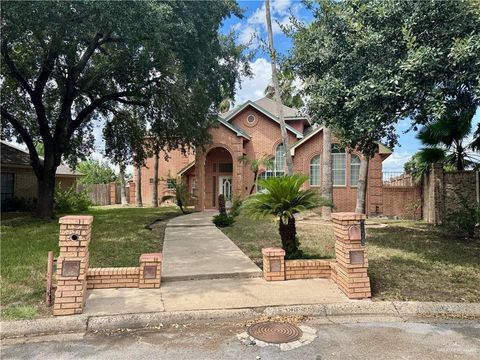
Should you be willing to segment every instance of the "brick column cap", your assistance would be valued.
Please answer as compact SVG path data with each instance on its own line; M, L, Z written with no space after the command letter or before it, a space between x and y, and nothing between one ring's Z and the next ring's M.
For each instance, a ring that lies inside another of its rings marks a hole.
M70 224L74 225L85 224L91 224L93 221L93 216L89 215L69 215L59 218L59 224Z
M271 247L267 248L262 248L262 254L266 256L285 256L286 252L282 248L276 247Z
M161 253L145 253L140 256L140 262L162 262L163 258L163 254Z
M331 216L332 220L342 220L346 221L353 220L362 220L366 219L366 215L361 213L351 212L335 212L337 213L332 213Z

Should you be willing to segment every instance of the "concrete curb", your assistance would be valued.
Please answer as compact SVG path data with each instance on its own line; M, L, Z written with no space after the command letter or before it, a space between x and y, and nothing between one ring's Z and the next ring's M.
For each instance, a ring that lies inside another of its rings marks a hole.
M6 321L0 322L0 339L69 333L83 333L126 328L134 329L189 322L227 322L252 319L262 315L270 316L281 315L302 315L331 320L352 317L359 318L378 317L396 318L401 320L433 316L444 316L465 317L475 319L480 319L480 303L446 303L424 302L388 302L352 301L351 302L341 303L302 305L216 310L204 310L169 312L136 313L128 314L89 316L84 314L72 316L18 321Z

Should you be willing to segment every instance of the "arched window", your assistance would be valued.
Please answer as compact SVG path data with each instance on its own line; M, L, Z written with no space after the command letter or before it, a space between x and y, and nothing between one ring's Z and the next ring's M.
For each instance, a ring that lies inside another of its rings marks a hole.
M320 186L321 182L320 174L321 174L320 170L321 168L320 155L316 155L311 159L310 164L310 185L313 186Z
M350 186L356 186L358 185L360 166L360 158L356 155L352 154L351 156L350 165Z
M344 149L337 145L332 145L332 180L334 186L346 186L346 154Z
M285 148L282 142L281 144L277 145L275 152L275 155L273 159L272 165L267 168L266 171L262 172L258 175L258 179L267 179L273 177L280 177L284 176L285 172ZM259 185L257 191L261 191L263 189Z

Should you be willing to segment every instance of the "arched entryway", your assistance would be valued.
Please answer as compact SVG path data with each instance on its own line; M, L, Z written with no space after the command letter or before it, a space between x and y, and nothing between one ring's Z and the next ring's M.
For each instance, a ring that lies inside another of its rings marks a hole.
M231 153L226 148L220 147L215 147L208 151L205 161L205 209L214 209L218 208L218 198L219 194L223 194L227 201L231 200L234 191L233 160Z

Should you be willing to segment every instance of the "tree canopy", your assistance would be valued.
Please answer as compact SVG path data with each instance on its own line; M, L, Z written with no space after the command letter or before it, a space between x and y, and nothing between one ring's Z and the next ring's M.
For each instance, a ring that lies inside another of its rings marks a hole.
M86 184L106 184L117 181L117 177L113 169L105 162L98 160L93 159L80 162L77 167L78 171L84 175L80 178L80 182Z
M101 117L107 118L124 106L139 106L143 114L149 114L164 121L169 113L164 111L166 102L175 103L175 108L188 109L188 117L176 117L175 128L182 131L181 139L203 138L196 131L209 125L223 96L233 97L235 85L241 72L249 70L240 46L236 46L232 35L223 36L217 31L223 20L232 15L242 15L236 2L225 0L212 2L174 1L169 2L147 1L128 2L124 1L41 1L7 2L2 4L1 27L2 124L2 138L14 138L28 146L33 169L39 182L39 214L43 216L51 216L55 169L63 158L71 160L88 155L93 147L92 121ZM35 145L40 142L44 144L45 162L40 161Z
M312 24L304 25L297 21L290 32L294 46L287 63L297 71L304 82L308 110L313 119L334 129L347 146L361 149L366 155L372 155L377 148L377 141L384 141L390 148L397 144L396 123L402 119L411 119L413 128L420 124L424 125L446 116L471 120L480 101L480 4L479 0L409 1L348 0L341 2L322 0L315 6L311 6L314 18Z

